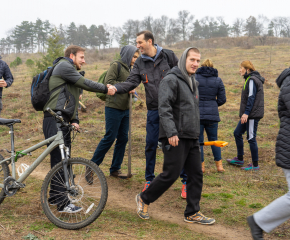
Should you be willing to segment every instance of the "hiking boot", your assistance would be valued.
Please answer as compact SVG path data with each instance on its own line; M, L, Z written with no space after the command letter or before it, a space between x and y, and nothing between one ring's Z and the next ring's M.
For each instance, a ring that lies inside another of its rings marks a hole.
M206 225L210 225L214 223L216 219L210 218L205 217L200 211L196 213L195 214L184 218L184 221L190 223L197 223Z
M205 170L205 165L203 161L201 165L202 167L202 171L204 174Z
M186 182L184 182L182 186L181 197L181 198L186 199L187 195L186 190Z
M218 160L220 161L215 161L218 173L219 172L224 172L225 171L222 165L222 160Z
M76 213L81 211L82 209L82 207L78 207L73 204L69 204L69 205L65 207L61 210L58 211L61 213Z
M256 171L260 169L259 166L255 167L254 168L253 164L249 164L245 167L243 167L240 169L247 171L251 170L255 170Z
M244 161L243 160L239 160L238 157L234 157L233 159L227 159L226 161L230 164L238 166L242 166L244 163Z
M94 176L92 169L90 167L86 166L85 178L88 184L91 185L93 184L93 174Z
M145 185L142 191L143 193L146 189L147 191L147 188L150 186L151 182L152 181L147 181L145 184Z
M118 178L127 179L128 177L128 175L126 174L122 174L121 170L116 170L118 171L115 171L111 173L110 172L110 176L112 176Z
M136 200L137 208L137 212L138 216L142 219L149 219L148 206L150 205L145 204L141 198L140 195L141 194L137 194L135 200Z
M263 231L256 223L253 217L253 215L252 215L248 217L247 216L247 220L249 227L250 227L252 236L254 240L261 240L265 239L263 237Z

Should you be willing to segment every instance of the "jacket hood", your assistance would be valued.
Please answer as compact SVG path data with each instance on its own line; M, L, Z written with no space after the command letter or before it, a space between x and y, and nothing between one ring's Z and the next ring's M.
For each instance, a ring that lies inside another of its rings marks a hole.
M197 69L196 74L199 74L205 77L218 77L218 70L216 69L215 68L202 66L203 67L198 68L198 71Z
M195 92L196 88L195 74L192 74L190 77L186 69L186 62L187 54L189 50L194 48L196 47L190 47L186 49L181 56L178 62L178 67L180 70L183 76L183 80L184 78L188 83L191 89L191 90Z
M180 69L176 66L174 67L170 70L168 71L166 75L170 74L174 74L175 75L179 78L184 81L190 86L188 82L185 78ZM198 88L199 82L196 81L194 75L193 75L190 77L191 81L195 81L195 84Z
M244 77L246 79L251 76L253 76L257 78L264 84L265 80L266 79L262 77L258 71L253 71L248 74L245 74Z
M151 57L150 57L146 55L143 55L142 53L141 58L150 60L154 62L156 61L159 55L163 48L156 44L154 44L154 45L157 50L156 54L153 60Z
M281 74L280 74L276 80L276 82L279 88L281 88L281 86L286 77L290 75L290 68L285 69Z
M127 45L123 47L122 47L120 52L121 60L127 65L130 70L131 67L131 62L134 55L137 50L138 50L137 47L131 45Z
M60 61L62 59L66 59L67 60L72 64L74 64L72 59L70 58L64 57L60 57L58 58L53 61L53 65L54 65Z

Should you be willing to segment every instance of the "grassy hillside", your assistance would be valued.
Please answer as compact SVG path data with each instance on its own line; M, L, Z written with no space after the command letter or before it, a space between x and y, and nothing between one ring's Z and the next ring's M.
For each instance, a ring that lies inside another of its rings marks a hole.
M238 227L243 231L249 231L245 218L268 204L273 200L287 192L287 184L281 169L275 166L275 143L279 125L277 110L277 102L279 91L275 84L275 80L281 71L290 65L289 52L289 45L272 47L266 46L249 49L234 48L228 49L201 49L202 59L211 58L225 85L227 97L227 103L220 108L221 121L219 125L219 139L230 142L228 147L221 150L223 159L231 158L236 156L236 150L233 132L239 120L238 115L241 89L245 80L238 73L240 61L250 60L266 80L264 85L265 97L265 115L259 124L257 138L259 149L259 157L261 170L257 172L243 172L238 168L224 164L226 172L222 174L217 173L210 148L205 149L205 160L206 172L204 176L204 184L201 202L201 210L204 214L215 218L218 224L229 228ZM10 199L6 199L0 207L0 222L6 230L0 228L0 233L24 235L34 231L43 233L37 236L46 239L62 239L61 233L66 231L55 229L45 217L40 208L39 200L41 180L30 177L27 181L31 186L24 190L28 193L17 195ZM0 117L7 118L20 118L23 122L15 126L16 151L21 150L43 139L42 126L42 113L33 111L30 101L30 88L31 80L28 67L21 65L12 71L15 78L12 88L4 89L3 100L3 110ZM123 206L116 208L110 204L106 207L106 211L89 229L94 229L105 238L112 239L119 238L123 239L136 238L162 239L164 235L160 229L166 229L168 236L173 236L169 239L194 239L195 234L189 231L186 227L177 225L172 227L168 222L154 220L147 222L144 232L139 229L144 227L134 211ZM136 193L142 190L144 182L145 157L144 153L146 132L146 107L137 102L133 105L132 142L132 170L135 174L132 179L125 181L108 178L109 187L116 187L120 192L131 193L132 200ZM81 132L74 141L72 153L74 157L79 156L90 159L97 145L105 133L104 103L95 97L95 93L84 92L84 102L89 110L85 113L80 112L80 120ZM175 213L183 213L186 202L179 198L182 183L178 179L175 184L155 203L159 206L166 206L166 210ZM95 80L109 67L109 60L95 62L92 57L89 62L84 68L87 78ZM290 239L289 222L286 222L265 239ZM2 155L9 156L3 149L10 149L8 128L0 127L0 147ZM106 156L101 168L108 177L113 152L113 147ZM119 226L122 232L130 235L107 235L106 222L112 222L112 228ZM82 230L74 232L75 236L82 239L94 237L93 231ZM158 151L156 169L157 174L162 171L163 157L162 151ZM248 143L244 137L245 145L245 163L251 162L251 157ZM40 151L36 151L31 158L25 157L18 161L27 163L36 158ZM139 96L145 100L144 86L140 85L137 89ZM48 170L50 165L47 158L41 168ZM127 154L122 167L123 171L127 172ZM200 239L215 239L204 232ZM15 221L22 221L23 230L16 225ZM34 208L29 218L20 216L27 216L27 211ZM183 50L174 50L179 58ZM4 57L8 62L13 60L14 56ZM123 220L117 223L113 221L116 217ZM33 56L20 56L25 59ZM160 226L159 230L152 226Z

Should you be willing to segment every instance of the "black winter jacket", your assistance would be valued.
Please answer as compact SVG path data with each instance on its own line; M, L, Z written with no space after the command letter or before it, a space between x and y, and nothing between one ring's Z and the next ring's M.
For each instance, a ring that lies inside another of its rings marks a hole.
M158 92L160 81L164 78L166 74L170 69L170 67L168 63L169 59L162 49L158 57L155 62L150 60L139 57L136 61L131 71L129 76L125 82L119 83L114 86L117 88L117 93L126 93L134 89L142 82L145 86L147 110L158 110ZM173 66L177 66L178 60L174 53L170 50L165 50L170 53L170 57L173 61Z
M264 114L264 95L263 86L265 79L260 75L258 71L253 71L247 75L250 77L243 87L242 90L240 108L239 118L240 117L245 113L245 111L247 104L249 93L249 84L251 79L253 80L256 86L257 90L257 91L254 104L252 109L248 117L250 119L259 119L263 118Z
M280 127L277 138L276 145L276 164L280 167L287 169L290 169L290 68L285 69L277 79L276 82L280 90L278 101L278 112L280 120Z
M226 102L226 97L224 85L222 81L218 76L218 72L215 68L207 67L202 67L197 70L196 75L196 79L199 83L198 89L199 91L199 100L200 120L207 120L219 122L220 120L219 114L218 107L222 105Z
M3 77L7 84L6 88L11 86L13 82L13 80L14 80L11 72L8 65L2 60L0 60L0 79L2 79L2 77ZM2 95L3 87L0 87L0 98L2 98Z
M198 139L200 132L199 104L198 93L198 89L196 88L195 92L192 91L188 83L184 78L179 68L175 67L170 70L166 76L161 82L159 88L159 106L158 108L160 120L159 133L159 138L169 138L176 135L180 138L193 139ZM199 82L196 82L197 87Z

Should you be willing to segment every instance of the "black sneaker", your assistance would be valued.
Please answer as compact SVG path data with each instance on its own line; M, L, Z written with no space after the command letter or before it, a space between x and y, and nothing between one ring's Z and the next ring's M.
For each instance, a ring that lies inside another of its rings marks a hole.
M88 184L91 185L93 184L93 176L94 174L91 168L87 166L86 167L85 178Z
M141 194L137 194L135 200L136 200L137 208L137 212L138 216L142 219L149 219L148 206L150 205L145 204L141 198L140 195Z
M61 213L76 213L81 211L82 209L82 207L78 207L73 204L69 204L69 205L58 211Z
M195 214L184 218L184 221L190 223L197 223L206 225L210 225L214 223L216 219L205 217L200 211L196 213Z
M249 227L250 227L252 236L254 240L261 240L265 239L263 237L263 231L256 223L253 217L253 215L252 215L248 217L247 216L247 220Z

